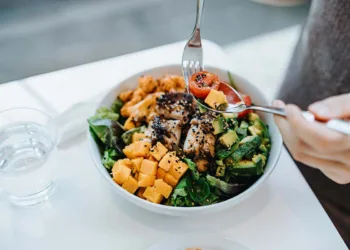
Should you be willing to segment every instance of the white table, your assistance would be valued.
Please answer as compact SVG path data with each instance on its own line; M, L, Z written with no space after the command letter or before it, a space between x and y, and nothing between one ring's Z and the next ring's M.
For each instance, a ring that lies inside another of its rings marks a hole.
M253 249L285 250L306 249L328 250L332 249L343 250L347 249L335 228L284 148L277 169L257 193L244 203L220 214L188 218L168 217L151 213L136 207L113 193L95 168L90 157L86 139L82 136L59 150L61 162L57 190L49 201L36 208L28 209L12 207L4 196L0 196L0 250L14 249L19 250L26 249L74 250L78 249L91 250L99 249L108 250L143 250L157 241L172 235L196 230L220 232ZM181 53L184 42L170 45L51 73L0 86L0 109L16 106L29 106L43 109L54 114L60 113L76 102L91 98L101 91L109 88L120 80L137 71L152 66L180 61ZM215 44L205 41L205 63L220 66L231 65L224 58L224 52Z

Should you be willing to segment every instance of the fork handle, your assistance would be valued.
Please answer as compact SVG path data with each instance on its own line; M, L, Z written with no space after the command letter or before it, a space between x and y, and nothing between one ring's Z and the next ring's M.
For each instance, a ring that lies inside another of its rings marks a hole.
M286 116L285 110L282 108L270 107L266 106L262 106L258 105L260 106L247 106L246 109L260 111L270 113L281 116Z
M201 17L203 12L204 4L204 0L197 0L197 7L196 12L197 10L196 17L195 29L200 29Z
M350 135L350 122L345 121L340 119L332 119L326 122L325 121L325 126L328 128L341 133L343 134ZM270 113L281 116L285 117L286 115L285 111L283 108L279 108L263 106L247 106L247 109L260 111ZM302 114L305 119L310 122L311 122L315 121L315 117L312 113L307 111L303 111Z

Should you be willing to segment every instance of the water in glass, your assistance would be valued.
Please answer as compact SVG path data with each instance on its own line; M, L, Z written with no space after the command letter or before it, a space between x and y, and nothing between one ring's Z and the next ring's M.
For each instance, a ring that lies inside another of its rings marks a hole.
M55 155L55 143L49 132L45 126L34 122L28 123L19 123L6 127L0 129L0 185L7 194L11 201L19 205L29 205L36 204L47 199L53 191L57 163Z

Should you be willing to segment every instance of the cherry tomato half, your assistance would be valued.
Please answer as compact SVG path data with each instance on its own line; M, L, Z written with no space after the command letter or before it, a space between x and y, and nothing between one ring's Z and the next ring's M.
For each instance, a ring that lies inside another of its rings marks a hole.
M211 90L213 89L217 90L219 87L219 79L217 75L210 73L206 71L201 71L191 76L191 78L189 84L189 89L192 94L196 97L201 99L205 99Z
M252 104L251 97L247 95L240 93L241 96L244 102L247 106L251 106ZM250 113L254 112L251 110L245 110L245 111L238 113L238 118L242 118L249 114Z

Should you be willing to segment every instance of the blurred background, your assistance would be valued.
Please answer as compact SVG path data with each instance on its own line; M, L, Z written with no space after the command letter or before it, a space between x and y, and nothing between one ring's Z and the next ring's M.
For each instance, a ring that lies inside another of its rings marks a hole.
M195 17L195 0L0 0L0 83L6 82L112 57L187 39L191 33ZM309 9L309 4L305 4L287 8L265 5L248 0L206 0L202 26L202 32L203 38L211 40L225 47L245 39L304 23ZM260 0L258 1L292 2L297 0Z

